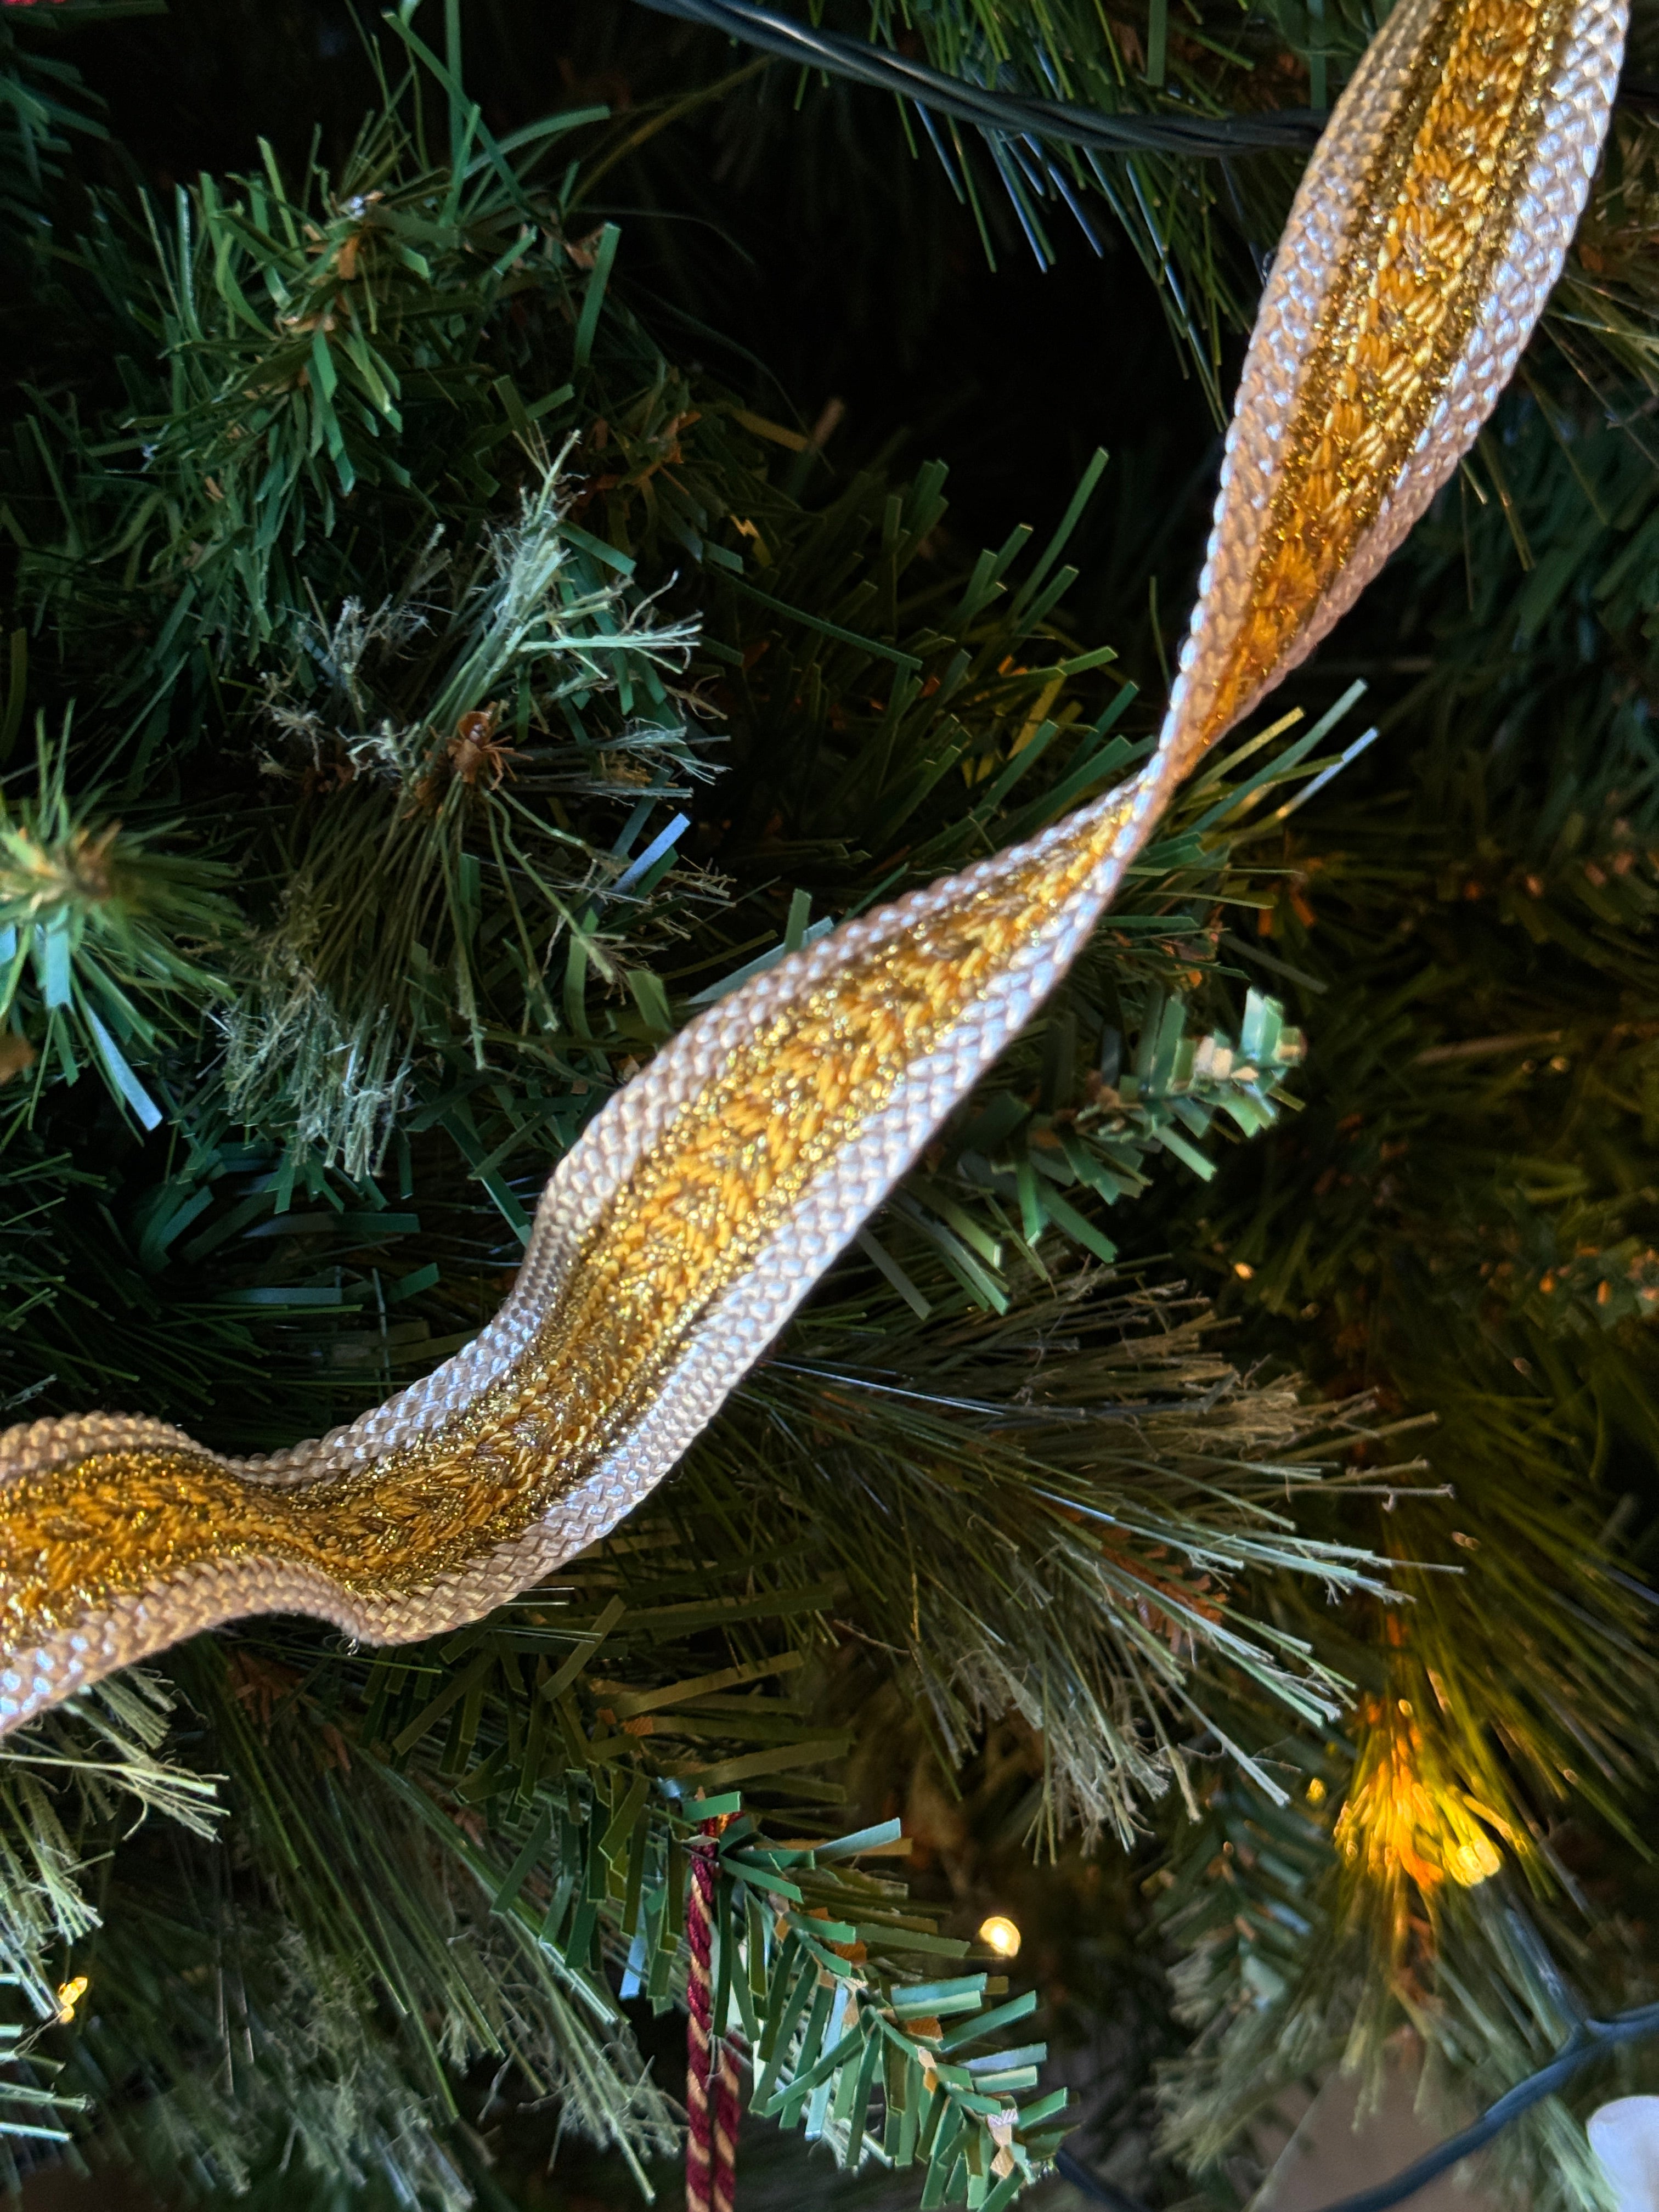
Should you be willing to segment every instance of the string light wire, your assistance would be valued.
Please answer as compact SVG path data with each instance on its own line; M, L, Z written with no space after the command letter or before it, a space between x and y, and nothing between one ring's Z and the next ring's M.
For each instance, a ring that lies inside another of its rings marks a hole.
M1261 150L1308 150L1316 142L1326 118L1320 111L1284 108L1226 115L1109 113L1067 103L991 88L944 73L893 50L864 40L842 37L747 0L641 0L653 10L703 26L778 57L908 98L932 114L949 115L995 137L1012 140L1050 139L1116 155L1156 151L1217 159Z
M1659 2004L1650 2004L1602 2021L1582 2021L1553 2059L1509 2090L1467 2128L1449 2138L1387 2181L1320 2208L1320 2212L1383 2212L1411 2197L1450 2167L1480 2149L1522 2112L1561 2088L1583 2065L1611 2048L1659 2034ZM1147 2212L1139 2201L1097 2174L1064 2148L1056 2154L1055 2166L1063 2179L1113 2212Z

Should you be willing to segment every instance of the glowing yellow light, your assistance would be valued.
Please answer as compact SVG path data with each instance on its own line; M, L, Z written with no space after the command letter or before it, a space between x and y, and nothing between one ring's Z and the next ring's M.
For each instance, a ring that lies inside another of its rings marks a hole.
M1513 1841L1499 1814L1462 1787L1442 1744L1419 1722L1410 1698L1368 1701L1361 1753L1334 1831L1334 1842L1345 1860L1384 1887L1405 1879L1426 1897L1448 1881L1468 1889L1497 1875L1503 1864L1500 1841Z
M88 1978L82 1974L60 1985L57 1991L58 2008L57 2017L58 2024L66 2024L73 2020L78 2003L88 1988Z
M1482 1834L1457 1845L1446 1857L1447 1869L1460 1886L1473 1887L1486 1881L1498 1871L1502 1863L1500 1854L1490 1839Z
M991 1915L981 1923L978 1930L979 1940L1000 1957L1012 1959L1018 1954L1022 1940L1020 1929L1012 1919L1001 1915Z
M1314 1776L1309 1783L1305 1792L1307 1802L1316 1806L1323 1802L1328 1793L1326 1784L1321 1777Z

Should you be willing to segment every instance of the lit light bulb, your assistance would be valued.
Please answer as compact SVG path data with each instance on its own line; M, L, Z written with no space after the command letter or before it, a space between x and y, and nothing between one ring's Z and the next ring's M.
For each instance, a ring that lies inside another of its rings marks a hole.
M57 1991L58 2008L57 2017L58 2025L67 2024L74 2019L76 2007L89 1986L88 1976L81 1975L60 1985Z
M1501 1855L1484 1833L1457 1845L1447 1856L1447 1867L1454 1880L1465 1887L1476 1887L1498 1871L1502 1863Z
M1021 1931L1015 1922L1004 1915L991 1915L981 1923L977 1932L979 1940L1000 1957L1011 1960L1017 1955L1021 1947Z

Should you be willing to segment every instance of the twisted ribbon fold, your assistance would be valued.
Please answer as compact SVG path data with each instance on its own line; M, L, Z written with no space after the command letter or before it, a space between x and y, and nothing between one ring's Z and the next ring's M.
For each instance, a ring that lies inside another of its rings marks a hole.
M370 1643L422 1638L478 1617L607 1531L666 1473L939 1124L1044 998L1089 934L1181 778L1328 630L1422 514L1494 406L1553 284L1584 204L1612 104L1626 27L1624 0L1399 0L1334 113L1292 206L1245 362L1200 592L1156 754L1132 781L1024 844L841 928L710 1008L611 1102L553 1173L516 1285L496 1319L461 1353L341 1431L263 1460L221 1457L156 1420L97 1416L35 1423L0 1434L0 1731L183 1635L256 1612L308 1612Z

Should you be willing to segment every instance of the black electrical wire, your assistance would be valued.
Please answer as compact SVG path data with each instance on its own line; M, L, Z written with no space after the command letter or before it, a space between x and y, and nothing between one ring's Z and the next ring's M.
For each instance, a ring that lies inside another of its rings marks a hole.
M1114 113L994 89L950 76L879 45L829 33L748 0L641 0L648 9L716 30L775 56L908 98L928 112L950 115L995 137L1054 140L1115 154L1154 151L1218 159L1258 150L1306 150L1316 142L1327 118L1318 110L1283 108L1221 116ZM1629 79L1620 87L1620 104L1649 111L1659 109L1659 84Z
M1218 159L1256 150L1306 150L1316 142L1326 118L1312 110L1276 109L1228 116L1111 114L1066 103L994 90L948 75L872 42L839 36L747 0L641 0L649 9L716 30L778 57L908 98L931 112L951 116L995 137L1058 140L1112 154L1155 151Z
M1320 2209L1322 2212L1384 2212L1410 2197L1459 2161L1483 2148L1519 2114L1562 2087L1580 2067L1610 2048L1659 2033L1659 2003L1618 2015L1607 2021L1582 2021L1555 2058L1499 2098L1472 2125L1445 2141L1388 2181ZM1147 2212L1139 2201L1097 2175L1063 2148L1056 2154L1055 2166L1063 2179L1112 2212Z

